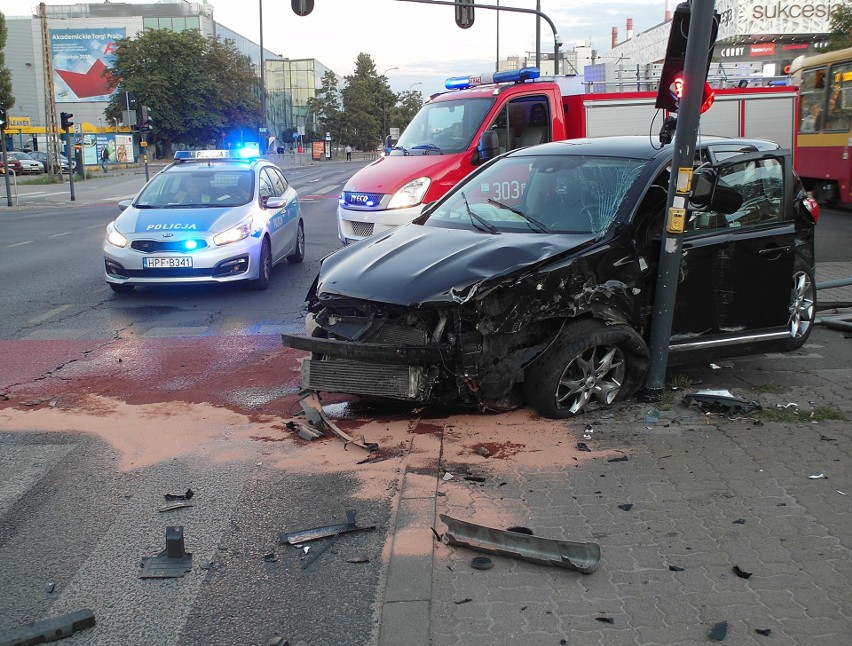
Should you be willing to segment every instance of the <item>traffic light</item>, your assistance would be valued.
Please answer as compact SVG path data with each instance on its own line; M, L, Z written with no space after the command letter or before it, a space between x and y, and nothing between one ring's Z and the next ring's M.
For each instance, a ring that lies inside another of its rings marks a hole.
M665 59L659 83L655 107L673 112L678 110L682 96L684 80L684 67L690 17L690 4L682 1L676 8L671 23L671 29L667 46ZM707 68L704 73L705 81L712 56L718 30L719 14L714 15L707 64ZM705 83L701 109L702 114L712 104L714 97L713 90Z
M152 125L152 121L150 108L146 105L141 105L138 110L137 119L139 131L145 132L151 129Z
M314 6L314 0L291 0L291 5L292 9L297 15L301 16L305 16L309 14L313 10Z
M474 0L455 0L455 23L461 28L466 29L472 26L474 22Z
M5 129L7 124L7 112L6 107L0 106L0 130Z
M74 123L71 119L74 115L70 113L62 112L60 113L61 129L67 132L73 127Z

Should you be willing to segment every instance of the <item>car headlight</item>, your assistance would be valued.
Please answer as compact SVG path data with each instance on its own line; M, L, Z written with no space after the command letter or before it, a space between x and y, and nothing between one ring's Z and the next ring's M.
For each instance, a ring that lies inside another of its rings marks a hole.
M106 241L110 244L117 247L122 248L126 247L128 242L126 237L115 228L115 223L111 222L107 227L106 234Z
M250 218L229 229L214 236L213 240L216 245L220 246L237 242L246 238L251 234L252 222Z
M388 209L411 207L419 205L422 201L431 183L431 179L427 177L420 177L407 183L398 190L391 198L388 204Z

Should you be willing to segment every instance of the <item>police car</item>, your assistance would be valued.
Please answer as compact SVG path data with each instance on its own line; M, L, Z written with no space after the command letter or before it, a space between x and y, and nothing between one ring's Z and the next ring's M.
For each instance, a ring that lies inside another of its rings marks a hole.
M251 153L225 150L178 151L173 162L153 178L134 199L120 202L121 215L108 225L103 245L106 281L116 293L130 292L137 286L152 285L245 282L253 289L268 288L272 267L285 259L291 263L302 263L305 250L305 235L298 194L276 165Z

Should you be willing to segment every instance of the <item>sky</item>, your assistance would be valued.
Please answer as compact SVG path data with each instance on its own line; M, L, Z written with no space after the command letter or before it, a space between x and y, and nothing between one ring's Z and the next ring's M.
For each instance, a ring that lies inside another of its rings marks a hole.
M498 58L535 53L536 17L531 14L500 11L498 31L496 11L476 8L474 26L464 30L455 25L453 7L400 0L315 0L313 12L304 18L293 13L289 0L208 0L217 22L256 42L260 35L260 7L262 2L264 48L287 58L314 58L342 77L352 73L357 55L365 52L372 57L378 73L387 76L392 91L420 90L425 96L442 90L447 77L492 72ZM666 0L635 0L591 2L587 0L538 0L541 10L554 24L564 50L571 50L575 43L589 42L600 54L611 48L612 28L617 26L620 40L625 39L627 18L633 18L635 35L663 22ZM0 11L9 16L18 16L37 11L37 4L21 0L0 0ZM537 0L475 0L477 4L535 10ZM553 31L548 23L541 20L541 52L553 53L554 48ZM47 5L76 3L47 0ZM124 0L136 5L143 0Z

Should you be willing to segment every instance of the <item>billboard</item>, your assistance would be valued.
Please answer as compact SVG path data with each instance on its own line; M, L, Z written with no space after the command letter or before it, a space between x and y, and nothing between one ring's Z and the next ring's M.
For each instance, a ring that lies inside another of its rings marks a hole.
M125 37L125 28L101 28L97 29L49 29L50 47L57 103L108 101L113 91L103 74L104 70L113 63L114 57L115 41Z

